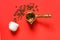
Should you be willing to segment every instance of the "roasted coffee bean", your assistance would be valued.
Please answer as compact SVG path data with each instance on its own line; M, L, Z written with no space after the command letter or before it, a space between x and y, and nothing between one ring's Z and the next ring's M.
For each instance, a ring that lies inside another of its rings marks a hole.
M16 22L17 22L17 19L15 17L13 21Z
M27 9L30 10L33 8L34 8L34 4L32 3L31 3L27 5Z

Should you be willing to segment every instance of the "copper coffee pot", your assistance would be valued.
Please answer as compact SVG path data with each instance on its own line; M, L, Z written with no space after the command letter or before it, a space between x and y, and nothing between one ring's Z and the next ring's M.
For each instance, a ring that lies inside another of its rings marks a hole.
M46 14L40 15L42 14L36 15L33 13L35 12L28 12L26 15L26 19L31 25L36 19L37 18L51 18L52 15L50 14Z

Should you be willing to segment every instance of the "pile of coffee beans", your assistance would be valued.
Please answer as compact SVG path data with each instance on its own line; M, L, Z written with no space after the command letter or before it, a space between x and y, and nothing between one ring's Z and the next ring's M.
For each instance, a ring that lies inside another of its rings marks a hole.
M39 11L38 6L33 3L30 3L26 5L24 4L19 6L19 7L16 11L13 16L14 16L14 21L17 22L17 19L18 21L21 20L22 16L24 16L24 12L27 10L35 11ZM17 6L16 7L17 9Z

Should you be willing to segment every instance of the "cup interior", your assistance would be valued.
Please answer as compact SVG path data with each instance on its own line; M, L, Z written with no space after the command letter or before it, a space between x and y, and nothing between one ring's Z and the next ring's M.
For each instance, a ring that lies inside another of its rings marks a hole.
M30 12L26 14L26 19L31 25L35 20L35 14L32 12Z
M35 18L35 14L32 12L30 12L26 14L26 19L28 20L33 18L34 20Z

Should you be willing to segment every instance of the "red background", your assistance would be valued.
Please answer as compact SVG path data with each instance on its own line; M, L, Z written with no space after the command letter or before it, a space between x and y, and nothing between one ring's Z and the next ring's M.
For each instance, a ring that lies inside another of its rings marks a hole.
M1 36L1 40L60 40L60 0L0 0L0 28ZM37 4L39 7L39 12L37 13L43 14L47 13L52 14L52 18L46 18L48 19L45 18L41 19L43 18L38 18L34 24L31 26L33 27L31 30L30 26L31 27L27 22L26 23L25 16L23 16L22 20L21 20L18 22L19 24L19 28L17 32L16 33L12 33L9 29L8 26L9 22L13 20L13 15L16 9L15 6L17 5L18 6L22 4L27 4L31 2Z

